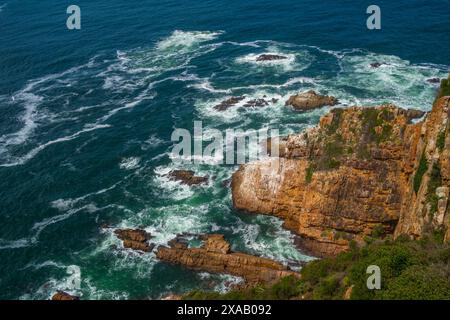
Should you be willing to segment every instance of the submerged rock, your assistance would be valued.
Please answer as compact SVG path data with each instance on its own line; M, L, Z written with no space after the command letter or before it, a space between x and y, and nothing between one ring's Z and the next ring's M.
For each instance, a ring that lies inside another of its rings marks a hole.
M244 105L244 107L264 107L269 105L269 102L266 100L262 98L258 99L255 99L247 101Z
M272 260L232 251L229 243L225 240L223 235L217 234L199 236L203 241L201 248L190 248L184 243L180 243L180 239L171 242L169 247L159 247L157 253L157 257L161 260L169 263L180 264L190 269L215 273L225 273L241 277L245 279L247 283L262 283L273 282L282 277L293 275L298 277L300 275L290 270L281 264Z
M279 55L271 54L262 54L258 56L256 60L258 62L266 61L283 60L287 59L287 57Z
M74 296L62 291L59 291L53 295L51 299L51 300L56 301L70 301L79 300L81 299L77 296Z
M337 105L338 101L335 97L331 96L324 96L317 94L315 91L311 90L306 92L292 96L286 101L285 106L292 106L295 110L306 111L313 109L322 107L327 105L332 106Z
M151 252L155 245L148 243L148 240L151 239L151 235L144 230L136 229L119 229L114 231L115 235L121 240L123 241L123 247L139 251L147 252Z
M194 172L190 170L173 170L168 174L169 178L173 180L180 181L185 184L190 185L198 185L203 184L208 182L208 177L195 176Z
M426 80L428 83L439 84L441 81L441 79L439 78L430 78Z
M213 107L217 110L220 111L225 111L229 108L234 106L240 102L241 101L245 99L245 96L239 96L237 97L232 97L228 99L223 101L219 104Z
M369 65L373 68L378 68L382 66L383 64L384 66L384 63L374 62L376 63L372 63Z

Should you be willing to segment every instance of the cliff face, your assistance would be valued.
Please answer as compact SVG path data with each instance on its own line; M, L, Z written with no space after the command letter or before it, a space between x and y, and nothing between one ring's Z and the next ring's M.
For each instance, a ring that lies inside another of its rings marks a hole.
M189 248L185 243L175 240L170 242L170 248L166 247L159 247L157 253L157 257L161 260L169 263L180 264L190 269L206 271L216 273L225 273L242 277L245 279L247 284L266 283L270 283L283 277L291 275L298 277L298 273L290 271L281 264L272 260L237 252L231 252L229 243L224 239L223 235L215 234L203 236L203 245L199 248Z
M448 212L447 205L450 170L449 97L443 97L436 101L433 108L424 121L413 123L412 119L422 117L421 111L406 110L389 105L372 108L353 107L346 109L335 109L322 118L318 126L303 133L282 138L279 145L280 159L271 159L243 165L233 176L232 185L233 202L235 207L249 212L273 215L283 219L285 227L299 235L299 245L319 256L335 255L348 249L351 239L361 243L367 235L378 237L388 234L399 235L405 233L417 238L428 230L448 228Z

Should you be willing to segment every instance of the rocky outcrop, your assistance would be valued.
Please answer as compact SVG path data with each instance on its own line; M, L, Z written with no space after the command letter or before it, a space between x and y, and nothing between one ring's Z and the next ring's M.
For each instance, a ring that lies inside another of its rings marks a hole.
M74 296L62 291L59 291L53 295L51 299L51 300L56 301L70 301L79 300L81 299L77 296Z
M315 91L312 90L292 96L286 101L285 106L292 106L295 110L302 111L306 111L325 106L332 106L337 105L338 101L335 97L329 96L324 96L317 94Z
M195 176L195 172L188 170L172 170L168 175L170 179L182 182L184 184L191 185L189 186L195 185L199 185L204 184L208 182L208 177Z
M287 59L287 57L279 55L271 54L262 54L258 56L256 60L258 62L266 61L283 60Z
M123 247L139 251L147 252L151 252L154 248L154 244L150 244L147 240L151 239L151 235L144 230L136 229L119 229L114 231L115 235L121 240L123 241Z
M238 97L232 97L228 99L223 101L219 104L213 107L217 110L220 111L225 111L231 107L235 106L237 104L241 101L245 99L245 96L240 96Z
M230 248L230 244L225 240L223 235L215 234L201 236L204 244L199 248L189 248L187 243L178 238L170 243L170 247L159 247L157 253L157 257L161 260L169 263L180 264L190 269L210 272L215 273L226 273L244 278L248 284L263 283L270 283L282 277L290 275L298 276L298 274L289 270L281 264L272 260L237 252L232 252Z
M269 106L271 104L278 102L278 99L274 98L268 100L266 96L262 97L264 98L256 98L245 101L246 102L241 105L241 107L246 108L257 108ZM232 97L228 99L223 101L219 104L213 107L217 110L220 111L225 111L232 107L234 107L240 102L247 98L243 96L239 97Z
M429 229L448 228L449 210L447 188L450 184L449 96L436 100L433 108L424 121L412 123L412 119L423 115L421 111L406 110L389 105L372 108L353 107L346 109L335 109L321 119L318 127L280 139L279 149L280 159L273 158L244 165L233 175L232 186L233 203L236 208L249 212L273 215L284 220L284 226L299 235L298 245L318 256L331 256L347 250L351 241L363 242L366 237L382 237L388 234L407 234L413 237L419 237Z

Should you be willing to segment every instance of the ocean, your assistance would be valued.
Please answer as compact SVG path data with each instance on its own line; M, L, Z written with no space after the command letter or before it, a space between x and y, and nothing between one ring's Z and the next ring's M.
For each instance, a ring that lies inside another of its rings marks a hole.
M223 291L242 280L232 276L195 272L160 262L153 254L142 254L124 249L113 233L115 228L143 228L153 235L152 243L163 245L180 233L223 233L236 250L275 259L287 265L314 259L296 248L293 234L282 228L282 221L272 217L247 214L233 210L229 188L222 185L239 166L220 164L215 158L200 164L175 164L170 157L172 132L178 127L193 131L194 121L202 121L206 136L213 130L276 128L284 135L313 127L330 108L326 107L305 113L298 113L283 105L290 95L310 89L337 97L341 107L356 105L368 106L390 103L407 108L430 110L438 86L427 79L445 77L450 71L450 1L375 1L381 9L381 30L368 30L366 9L373 1L248 0L206 1L142 0L52 1L0 0L0 299L47 299L59 289L88 299L157 299L173 293L182 293L196 288ZM277 99L277 103L261 108L233 108L220 112L212 107L232 96ZM166 174L174 169L190 169L199 175L211 177L205 186L187 186L168 179ZM81 8L81 30L68 30L66 9L73 3ZM264 53L284 55L287 59L268 62L257 62L258 55ZM375 62L383 63L378 69L370 66Z

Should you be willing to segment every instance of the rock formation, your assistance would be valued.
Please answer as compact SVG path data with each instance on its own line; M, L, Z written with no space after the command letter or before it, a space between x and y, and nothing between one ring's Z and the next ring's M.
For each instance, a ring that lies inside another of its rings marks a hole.
M225 240L223 235L215 234L201 236L204 244L199 248L189 248L187 244L179 238L175 239L169 243L170 247L159 247L157 253L157 257L161 260L169 263L180 264L190 269L210 272L215 273L226 273L244 278L248 284L262 283L270 283L282 277L290 275L298 276L298 274L289 270L281 264L272 260L237 252L232 252L230 248L230 244Z
M51 300L56 301L68 301L79 300L80 298L76 296L74 296L62 291L59 291L53 295L51 299Z
M317 94L315 91L311 90L306 92L292 96L286 101L285 106L292 106L295 110L302 111L306 111L325 106L332 106L337 105L338 101L335 97L329 96L324 96Z
M232 186L233 203L236 208L250 212L277 216L284 220L284 226L298 235L300 246L318 256L331 256L347 250L351 241L362 242L367 237L382 237L388 234L398 235L407 234L416 238L429 230L448 229L449 211L448 199L450 182L450 138L449 129L450 97L442 97L435 102L432 110L423 121L414 124L411 120L424 114L420 111L406 110L389 105L372 108L353 107L346 109L335 109L321 119L318 127L280 139L280 157L251 163L244 165L233 175Z
M150 252L154 249L154 244L149 244L148 241L151 237L145 230L135 229L119 229L114 232L119 239L123 241L123 245L125 248L129 248L134 250L146 252Z
M238 97L232 97L228 99L223 101L219 104L213 107L215 109L219 111L224 111L231 107L235 106L237 104L241 101L245 99L245 96L240 96Z
M173 180L180 181L185 184L190 185L198 185L203 184L208 182L208 177L195 176L195 172L188 170L173 170L168 174L169 178Z
M287 57L279 55L271 54L262 54L258 56L256 60L258 62L266 61L283 60L287 59Z

